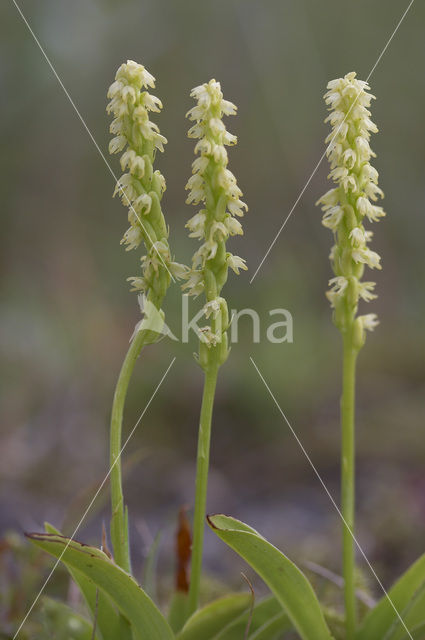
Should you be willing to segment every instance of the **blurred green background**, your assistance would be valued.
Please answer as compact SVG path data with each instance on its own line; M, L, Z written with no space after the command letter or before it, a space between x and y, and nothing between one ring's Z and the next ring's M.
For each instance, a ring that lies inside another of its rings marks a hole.
M158 163L168 182L163 203L177 260L188 263L198 243L188 239L183 225L196 209L183 204L194 144L186 138L190 88L214 77L221 82L225 97L239 104L239 114L225 123L240 141L230 152L230 164L250 209L244 221L245 237L232 240L230 249L247 258L250 271L230 278L225 291L231 308L256 308L262 319L262 342L253 345L249 318L240 320L240 338L221 374L215 411L208 510L228 512L251 523L300 563L310 558L339 572L339 518L248 358L252 356L333 495L338 499L339 447L340 340L324 295L330 273L328 258L331 238L314 203L328 187L326 162L321 165L251 286L249 281L322 154L328 129L322 96L328 80L354 70L365 80L409 3L397 0L217 0L213 2L158 0L74 0L70 2L21 0L20 6L102 151L107 155L109 119L105 111L106 92L117 67L128 58L144 63L157 79L156 93L164 103L163 113L156 119L169 142ZM11 1L2 3L0 26L2 249L1 312L2 390L0 476L0 530L39 530L46 519L71 531L108 468L108 422L114 384L133 329L140 316L135 294L129 292L125 277L137 274L140 252L127 253L118 245L126 226L126 211L112 195L115 182ZM424 171L425 149L424 3L416 1L371 77L373 117L381 132L373 140L388 217L375 228L374 248L383 256L383 271L375 275L379 299L367 307L382 319L358 361L358 539L386 584L422 551L425 525L425 342ZM128 469L125 490L130 510L135 561L140 562L151 537L161 528L165 533L160 565L164 576L172 576L173 530L179 505L192 503L202 374L191 356L196 344L183 345L166 340L145 351L132 380L125 418L126 433L133 426L174 355L177 359L126 450ZM206 560L211 574L240 584L237 559L208 534ZM294 318L294 344L271 345L265 339L269 308L286 307ZM106 489L76 538L99 543L101 519L109 519ZM180 288L174 286L164 304L169 326L179 329ZM117 157L110 159L113 170L119 172Z

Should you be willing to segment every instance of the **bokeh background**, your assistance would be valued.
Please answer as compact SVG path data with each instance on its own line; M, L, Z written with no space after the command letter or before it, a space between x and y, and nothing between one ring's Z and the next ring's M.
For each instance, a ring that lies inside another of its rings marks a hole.
M249 318L240 320L240 338L221 374L215 410L208 509L232 513L260 530L301 564L311 559L339 573L339 518L250 361L252 355L332 494L338 499L339 449L340 339L324 294L330 274L328 258L331 238L314 203L328 187L326 162L321 165L251 286L249 281L322 154L328 130L323 96L327 81L353 70L366 79L407 6L407 0L264 0L181 0L76 0L69 2L21 0L20 7L101 149L107 155L109 119L105 111L107 89L119 64L129 58L144 63L155 76L164 111L156 120L169 142L158 164L168 183L163 203L177 260L187 263L196 247L183 226L195 210L185 204L184 189L193 155L193 143L186 138L189 89L213 77L221 81L225 97L239 104L239 115L226 123L239 140L229 159L250 209L244 221L245 237L232 240L232 251L247 258L250 272L230 278L225 292L232 308L254 307L262 319L261 344L253 344ZM46 519L70 533L108 469L108 420L115 381L133 329L140 316L136 298L124 280L138 271L139 252L126 253L118 243L126 227L126 211L112 195L114 180L11 0L2 4L0 26L2 248L0 520L1 533L40 529ZM424 550L425 510L425 342L424 171L425 149L424 3L416 1L372 75L373 117L381 131L373 140L388 216L375 229L374 247L383 257L383 271L375 275L379 299L367 308L378 313L382 324L368 339L359 361L357 426L358 538L385 585ZM196 441L203 375L191 356L196 347L166 340L144 352L131 384L125 418L126 433L133 426L173 357L175 362L127 449L125 491L132 520L132 539L137 567L156 532L163 531L159 570L166 589L173 581L173 535L178 507L193 503ZM240 587L239 561L207 533L206 560L212 578ZM294 320L294 344L271 345L265 339L269 308L289 309ZM102 520L109 521L106 488L78 532L78 539L99 543ZM179 288L173 287L165 303L168 324L178 333L181 309ZM114 172L119 172L117 157L109 159ZM44 574L33 576L35 591Z

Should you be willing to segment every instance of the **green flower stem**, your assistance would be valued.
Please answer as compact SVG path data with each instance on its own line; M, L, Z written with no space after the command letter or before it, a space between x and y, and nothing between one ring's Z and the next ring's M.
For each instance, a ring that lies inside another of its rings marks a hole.
M115 563L130 574L131 568L128 529L128 525L123 495L122 482L121 456L123 411L130 379L136 362L146 342L146 331L138 331L131 343L123 363L118 379L113 400L110 430L110 460L111 472L110 477L112 514L111 523L111 536Z
M193 526L193 537L191 570L189 594L189 616L198 609L202 564L204 531L205 525L207 489L210 451L211 427L214 399L219 365L213 364L205 370L204 386L201 411L198 441L197 462L195 508Z
M355 495L355 427L354 423L355 405L355 369L358 350L353 346L352 331L344 336L343 365L343 386L341 406L342 449L341 464L341 485L342 503L341 507L344 520L343 527L343 568L346 618L346 640L353 640L355 632L356 620L355 581L355 551L353 535L354 531Z

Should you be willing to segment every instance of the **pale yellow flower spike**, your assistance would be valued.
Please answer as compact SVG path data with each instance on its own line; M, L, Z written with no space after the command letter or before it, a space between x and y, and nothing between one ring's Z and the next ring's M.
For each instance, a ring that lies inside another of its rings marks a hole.
M327 294L333 308L335 324L344 332L353 330L356 344L359 348L364 342L366 329L373 330L378 323L377 317L374 313L356 317L359 298L367 302L377 298L374 292L375 282L361 282L365 266L380 270L380 256L367 246L373 234L364 228L364 221L375 222L385 215L383 209L374 203L384 195L378 184L378 172L369 162L375 155L370 146L371 133L379 131L372 121L369 109L373 97L366 82L358 80L353 71L343 78L329 82L327 92L324 97L330 113L326 120L333 128L326 140L329 145L326 152L331 170L329 177L337 185L318 200L324 213L322 223L333 232L335 239L330 258L335 276L329 283L331 287Z

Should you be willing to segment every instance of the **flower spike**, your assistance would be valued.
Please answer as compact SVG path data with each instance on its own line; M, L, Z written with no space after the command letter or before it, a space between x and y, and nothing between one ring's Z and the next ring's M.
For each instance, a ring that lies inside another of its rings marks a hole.
M200 342L208 348L221 346L220 364L227 356L227 338L226 331L228 323L227 302L219 295L226 281L229 267L238 274L240 269L248 269L243 259L226 251L226 241L231 236L243 234L242 226L237 218L242 216L248 207L241 199L242 193L232 172L227 168L228 158L226 147L236 144L238 138L228 132L222 120L224 115L235 115L237 110L235 105L224 99L219 82L212 80L193 89L190 95L198 102L187 114L188 118L194 122L188 133L188 137L198 139L194 152L199 155L192 164L193 174L185 187L189 192L186 202L203 207L185 225L190 231L189 236L200 240L202 244L193 256L192 267L187 276L187 280L183 287L191 295L197 296L204 291L206 296L205 315L208 319L212 315L212 325L204 327L200 333ZM203 359L201 347L200 364L205 367L208 359L207 352Z
M369 314L356 318L359 299L369 301L377 297L373 292L376 283L361 281L365 266L375 269L381 269L380 256L367 247L373 233L365 230L364 221L375 222L385 215L383 208L373 203L384 195L378 185L378 172L369 162L375 155L370 146L371 133L379 131L371 119L370 104L374 97L369 91L369 86L366 82L358 80L353 71L342 78L329 82L324 98L330 112L326 120L333 128L326 140L329 145L326 151L331 170L329 176L336 185L317 201L324 213L322 224L333 232L335 241L330 258L335 276L329 283L331 287L327 294L333 308L335 325L344 333L352 331L359 349L365 341L365 330L373 330L378 323L376 314Z
M130 60L120 66L116 74L115 79L108 92L109 103L106 110L115 117L110 126L110 130L114 135L109 145L110 154L122 152L120 163L123 174L117 183L114 194L120 196L124 205L129 208L128 217L131 226L125 233L121 243L126 245L126 250L136 249L143 240L148 255L141 257L143 275L129 278L134 291L145 292L158 309L170 283L171 277L180 278L185 270L182 266L172 261L168 238L168 230L161 208L161 200L166 187L165 179L159 170L154 170L153 166L157 149L162 152L167 141L161 134L157 125L150 120L150 112L160 112L162 105L158 98L150 94L147 89L155 87L155 79L143 66Z

